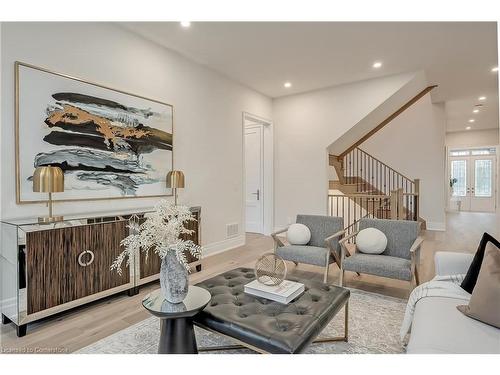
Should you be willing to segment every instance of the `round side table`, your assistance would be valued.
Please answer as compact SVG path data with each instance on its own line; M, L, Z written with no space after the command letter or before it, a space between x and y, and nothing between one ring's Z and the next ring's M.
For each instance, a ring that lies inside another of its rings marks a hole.
M148 294L142 301L143 306L153 315L161 319L161 329L159 346L158 351L159 354L194 354L198 353L193 324L193 317L207 305L211 299L211 294L205 289L195 286L189 286L188 293L183 302L175 304L168 302L162 297L160 289Z

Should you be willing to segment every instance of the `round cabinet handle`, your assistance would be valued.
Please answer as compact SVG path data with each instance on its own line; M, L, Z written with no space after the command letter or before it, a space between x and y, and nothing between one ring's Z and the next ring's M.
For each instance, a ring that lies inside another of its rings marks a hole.
M84 267L88 266L93 263L94 259L94 254L93 252L89 250L86 250L79 254L78 258L78 262L80 266ZM83 257L87 254L90 254L90 259L86 262L83 261Z
M87 249L87 253L90 254L90 259L87 263L87 266L92 264L94 260L94 253L92 251L88 250Z

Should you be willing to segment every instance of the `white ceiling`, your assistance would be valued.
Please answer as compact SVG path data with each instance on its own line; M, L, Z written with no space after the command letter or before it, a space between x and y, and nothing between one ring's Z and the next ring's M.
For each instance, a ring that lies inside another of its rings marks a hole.
M190 28L183 28L176 22L121 23L121 25L144 37L224 74L230 78L273 98L361 80L412 71L425 70L430 83L440 85L432 94L433 102L446 102L448 131L464 130L469 124L473 129L498 128L498 92L497 73L492 73L491 68L497 65L497 38L496 23L460 22L417 23L357 22L193 22ZM472 110L480 95L488 96L480 113L473 116ZM379 69L371 68L374 61L383 61L383 66ZM282 86L286 80L293 84L288 90ZM476 121L470 125L467 120L474 117Z

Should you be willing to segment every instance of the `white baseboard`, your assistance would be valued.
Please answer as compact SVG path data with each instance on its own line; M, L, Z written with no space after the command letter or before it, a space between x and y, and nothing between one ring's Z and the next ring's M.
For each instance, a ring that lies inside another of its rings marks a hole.
M241 246L245 245L245 234L237 236L203 246L202 257L203 258L224 252L225 251Z
M444 222L431 222L427 221L426 224L426 230L435 231L445 231L446 229L446 223Z

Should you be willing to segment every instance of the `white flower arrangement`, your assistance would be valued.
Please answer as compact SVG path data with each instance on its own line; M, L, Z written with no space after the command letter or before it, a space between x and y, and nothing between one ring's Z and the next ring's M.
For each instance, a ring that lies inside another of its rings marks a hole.
M197 258L201 256L202 247L189 240L183 240L179 238L182 234L191 234L195 231L184 228L184 223L191 221L197 221L187 206L177 206L165 200L161 200L155 207L155 211L146 217L146 219L140 226L128 225L134 231L138 231L138 233L130 235L121 241L121 245L126 248L115 260L111 266L111 270L115 270L121 275L123 262L126 257L126 267L130 266L130 260L136 251L141 251L145 253L147 258L151 249L162 259L166 256L167 252L171 251L175 251L177 259L186 269L189 273L190 269L185 252L187 251Z

